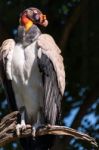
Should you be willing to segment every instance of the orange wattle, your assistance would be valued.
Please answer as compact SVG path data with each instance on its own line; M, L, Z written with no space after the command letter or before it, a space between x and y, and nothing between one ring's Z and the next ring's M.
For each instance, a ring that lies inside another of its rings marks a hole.
M21 23L25 28L27 32L31 27L32 27L33 23L30 19L25 16L22 16L21 19Z

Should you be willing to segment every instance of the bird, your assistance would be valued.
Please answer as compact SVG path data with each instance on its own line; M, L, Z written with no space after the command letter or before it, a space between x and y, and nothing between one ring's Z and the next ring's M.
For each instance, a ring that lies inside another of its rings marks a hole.
M13 39L6 39L2 44L0 48L0 79L4 87L8 102L12 111L18 110L21 115L20 122L16 124L16 129L17 135L20 135L20 131L26 129L26 124L32 124L34 136L37 128L41 125L55 125L60 123L61 113L61 102L63 97L66 84L65 77L65 72L63 60L60 49L57 45L55 41L52 36L46 33L42 33L40 29L41 26L46 27L48 26L48 21L46 15L42 13L42 11L34 7L29 7L23 11L20 15L19 20L19 24L18 29L17 38ZM49 150L53 145L53 136L49 135L43 136L34 138L30 137L19 139L22 145L24 150Z

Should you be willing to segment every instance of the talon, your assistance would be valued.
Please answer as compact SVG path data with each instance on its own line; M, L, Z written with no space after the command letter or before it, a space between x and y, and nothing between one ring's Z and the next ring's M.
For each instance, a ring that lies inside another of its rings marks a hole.
M26 125L22 125L22 129L21 127L22 131L26 130L27 126L26 128Z
M34 126L32 129L32 134L34 138L36 135L36 128Z
M49 129L52 127L50 126L52 125L48 124L45 126Z
M16 132L17 136L20 136L21 124L17 124L16 127Z
M16 132L17 136L20 136L20 132L26 130L27 127L26 124L22 123L21 124L17 124L16 127Z

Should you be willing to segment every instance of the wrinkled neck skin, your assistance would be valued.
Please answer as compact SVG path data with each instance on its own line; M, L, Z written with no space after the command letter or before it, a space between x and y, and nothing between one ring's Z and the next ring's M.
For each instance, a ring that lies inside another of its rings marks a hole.
M18 38L17 42L20 43L24 44L23 45L23 47L25 47L32 43L33 42L38 38L41 33L41 32L37 26L35 25L34 25L26 32L24 27L23 26L19 26L18 29Z

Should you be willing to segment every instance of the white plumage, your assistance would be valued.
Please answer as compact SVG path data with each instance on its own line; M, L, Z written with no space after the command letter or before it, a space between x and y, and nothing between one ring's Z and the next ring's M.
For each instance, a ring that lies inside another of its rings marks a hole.
M26 123L30 123L33 127L34 135L35 135L36 128L42 124L49 124L54 125L60 123L61 105L61 101L64 93L65 87L65 74L63 62L63 59L61 55L61 51L58 47L54 40L50 35L46 34L42 34L36 24L44 26L48 26L48 22L45 15L43 15L41 11L35 8L29 8L21 13L20 18L20 25L18 29L18 36L16 42L12 39L7 39L9 40L4 41L0 49L0 63L1 67L0 72L0 79L1 79L5 89L12 111L19 110L21 114L21 119L19 123L16 127L16 132L18 136L21 130L26 129ZM27 138L29 148L32 150L48 150L52 146L51 141L54 140L47 135L43 140L43 145L35 145L35 140L33 144L33 138L30 142ZM22 144L25 150L27 145L24 138ZM37 138L37 143L39 143L39 138ZM49 139L47 142L46 137ZM31 144L31 149L30 147Z
M27 114L28 114L28 119L33 118L33 121L36 121L31 123L36 123L37 119L37 116L43 104L43 88L41 74L39 71L38 65L37 62L37 55L36 44L34 41L34 43L24 49L22 46L23 45L16 45L14 49L12 63L12 85L15 92L16 102L19 110L22 106L25 106Z

